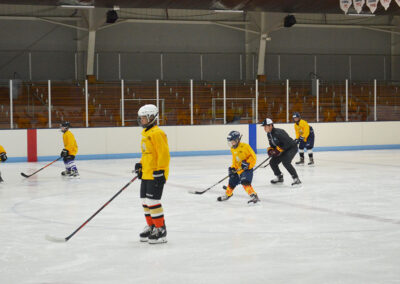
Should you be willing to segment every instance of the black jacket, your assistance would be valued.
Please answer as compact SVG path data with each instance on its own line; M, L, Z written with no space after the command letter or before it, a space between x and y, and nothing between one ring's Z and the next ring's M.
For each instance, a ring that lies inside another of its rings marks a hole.
M278 128L273 128L271 132L267 134L270 146L274 148L278 146L285 151L293 147L297 147L296 142L289 136L285 130Z

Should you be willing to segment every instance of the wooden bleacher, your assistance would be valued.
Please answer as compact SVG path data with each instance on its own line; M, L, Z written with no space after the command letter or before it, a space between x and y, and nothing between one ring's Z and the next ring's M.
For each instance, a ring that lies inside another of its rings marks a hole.
M33 83L22 83L14 89L16 97L13 102L14 106L14 128L48 128L48 93L47 84ZM121 126L121 83L100 83L90 84L88 89L89 127L117 126ZM85 106L85 92L83 83L68 84L54 82L52 86L52 126L57 128L60 122L66 120L71 122L72 127L86 127ZM176 83L160 81L159 95L160 101L160 125L190 125L190 86L188 82ZM193 87L194 93L194 124L223 124L223 87L221 82L195 82ZM255 116L253 112L253 106L255 95L255 87L254 83L241 82L236 84L227 84L227 123L252 123ZM266 117L270 117L276 122L286 122L286 87L284 82L276 83L259 83L258 117L260 121ZM343 84L321 83L319 91L319 116L321 122L345 121L345 89ZM125 126L137 126L137 110L145 103L156 103L156 89L155 82L139 83L130 83L125 83L124 95L125 115ZM372 84L364 84L353 82L349 85L349 121L373 121L373 111L374 101ZM301 113L303 118L311 122L316 122L316 98L312 95L310 83L301 83L291 82L289 92L289 122L293 112L297 111ZM378 84L377 112L378 120L400 120L400 86L392 84ZM5 129L10 128L9 107L9 86L0 86L0 128Z

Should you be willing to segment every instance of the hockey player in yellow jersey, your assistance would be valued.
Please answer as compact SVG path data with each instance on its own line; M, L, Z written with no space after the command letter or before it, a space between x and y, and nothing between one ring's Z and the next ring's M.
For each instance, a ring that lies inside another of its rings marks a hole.
M76 155L78 151L78 147L74 136L70 130L69 131L70 126L70 122L63 122L60 127L63 134L63 140L64 148L61 153L60 156L64 158L63 159L66 170L61 173L62 176L67 176L73 178L78 178L79 174L74 160Z
M217 201L225 201L229 199L233 194L234 189L238 184L242 184L245 190L250 197L249 204L256 204L259 200L257 193L254 190L251 184L253 177L253 169L255 165L256 161L256 155L251 147L247 144L240 141L242 136L238 131L232 131L228 134L227 141L229 146L232 154L232 165L228 169L229 179L228 186L226 189L225 195L218 197Z
M5 162L7 159L6 151L5 150L1 144L0 147L0 162ZM0 183L4 181L1 176L1 171L0 174Z
M296 140L295 140L298 144L300 159L295 165L304 165L304 149L306 149L309 157L309 161L308 165L314 165L313 150L315 137L313 128L303 119L301 117L299 113L295 112L293 115L293 119L295 123L294 126L296 134Z
M168 142L166 134L156 125L158 113L158 109L155 105L149 104L141 107L138 112L138 116L139 124L144 128L142 132L141 146L142 156L140 162L135 164L135 172L141 180L140 196L144 210L144 213L147 224L140 236L140 241L152 244L163 243L167 242L166 238L167 234L162 205L161 201L164 185L168 179L170 156Z

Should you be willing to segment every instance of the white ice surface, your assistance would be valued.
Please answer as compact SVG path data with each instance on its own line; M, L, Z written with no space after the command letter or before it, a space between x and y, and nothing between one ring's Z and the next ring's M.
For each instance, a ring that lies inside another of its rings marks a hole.
M46 234L62 238L68 236L128 182L135 160L110 160L76 161L81 175L81 180L68 180L60 176L64 164L58 162L28 179L21 177L20 172L31 173L47 163L2 163L0 167L5 183L0 184L0 283L191 283L400 283L400 150L382 150L376 151L332 152L315 153L316 167L297 167L304 188L292 189L289 185L292 179L281 165L285 178L285 186L272 186L268 181L274 177L270 168L256 170L252 184L262 200L258 206L247 206L248 197L241 186L236 188L234 196L226 202L220 203L215 200L222 192L222 184L202 195L189 194L188 190L205 189L226 175L231 156L183 157L171 158L171 175L165 187L162 203L164 208L169 242L161 245L140 244L138 236L145 224L139 194L139 182L135 181L101 212L66 243L51 243L44 238ZM265 155L258 155L258 161L265 159Z

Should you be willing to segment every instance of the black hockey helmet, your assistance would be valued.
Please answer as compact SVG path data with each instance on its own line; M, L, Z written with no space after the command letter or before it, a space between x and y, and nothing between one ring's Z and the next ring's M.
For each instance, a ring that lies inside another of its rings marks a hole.
M227 139L228 145L231 149L232 147L236 148L239 144L240 140L241 140L242 136L239 131L232 131L228 134ZM237 145L233 146L232 141L235 141Z
M301 118L301 116L299 112L294 112L292 116L293 120L295 118Z
M70 122L66 121L62 122L60 125L60 127L65 128L65 131L69 129L70 127Z

